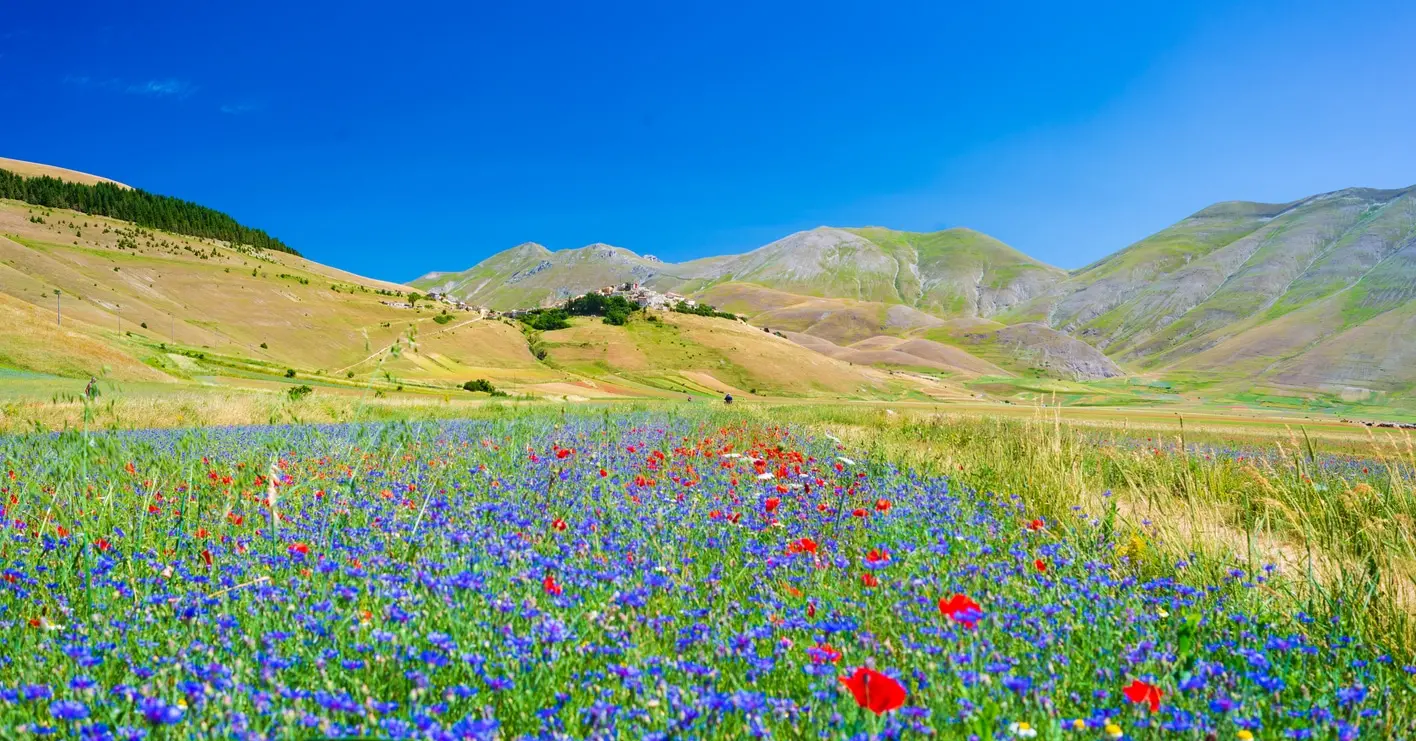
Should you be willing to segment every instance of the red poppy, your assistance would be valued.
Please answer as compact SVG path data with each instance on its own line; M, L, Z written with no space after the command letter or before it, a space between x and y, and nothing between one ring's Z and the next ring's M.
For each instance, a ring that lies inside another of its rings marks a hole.
M861 518L866 517L868 513L864 508L858 508L853 510L852 514L854 517Z
M196 532L196 537L200 539L206 538L210 536L210 532L204 528L199 528Z
M210 567L213 562L213 557L211 553L208 549L203 549L200 555L206 566Z
M822 643L812 647L807 648L806 650L812 662L817 664L830 663L837 663L842 658L842 654L826 643Z
M807 617L814 617L816 613L816 608L814 603L809 602L807 606Z
M781 502L780 498L776 497L768 497L764 503L765 511L769 513L774 512L779 506Z
M891 509L892 503L887 499L882 498L877 500L875 507L876 511L883 512L881 513L887 512Z
M818 548L817 544L813 539L806 537L793 542L789 547L789 552L794 553L802 553L802 552L815 554Z
M543 580L543 588L547 594L554 596L558 596L563 593L563 589L561 585L557 584L553 576L548 574Z
M876 671L861 666L849 677L840 677L839 681L850 690L858 705L878 715L894 710L902 706L906 698L906 691L900 683L889 677Z
M297 542L291 545L286 549L292 554L306 555L309 551L309 546L302 542Z
M865 560L869 563L882 563L890 561L890 555L888 551L883 549L871 549L866 555Z
M1124 694L1132 703L1141 704L1147 704L1151 712L1156 712L1159 708L1163 692L1158 687L1139 680L1134 680L1131 684L1123 689Z
M111 543L107 539L103 538L99 538L95 543L95 544L100 552L104 552L110 549Z
M602 468L600 470L599 468L599 473L600 477L606 477L608 476L608 472L606 469Z
M553 529L560 531L565 531L568 526L564 520L560 518L554 518L552 525Z
M981 606L969 597L961 594L956 594L947 600L941 598L938 604L938 608L942 615L969 628L974 627L978 618L982 616Z
M738 523L741 517L741 513L734 512L734 513L729 514L727 518L729 522L734 524Z
M862 584L866 587L876 587L880 583L873 573L866 572L862 574L861 578Z
M1033 519L1028 523L1027 528L1029 531L1036 532L1041 531L1045 525L1043 520L1039 518L1040 519Z
M574 451L570 449L560 449L556 451L556 459L564 459L570 456Z
M244 520L243 516L235 513L229 513L227 517L228 521L232 524L238 526L242 524Z
M1046 573L1048 567L1046 563L1041 559L1036 559L1034 562L1035 569L1040 573Z
M70 533L70 531L61 525L62 526L57 526L56 531L58 537L62 538L67 537Z
M710 520L722 519L723 515L722 510L714 509L709 512L709 516Z

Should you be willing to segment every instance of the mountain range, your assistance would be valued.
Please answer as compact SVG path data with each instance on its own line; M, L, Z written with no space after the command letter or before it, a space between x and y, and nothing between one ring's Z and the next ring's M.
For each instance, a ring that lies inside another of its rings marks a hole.
M430 273L412 283L497 309L546 305L601 286L629 281L693 296L748 317L751 322L810 337L808 345L840 357L883 351L921 342L950 345L1013 373L1038 372L1085 380L1135 374L1169 379L1199 388L1237 378L1279 391L1321 391L1351 398L1405 392L1416 380L1416 187L1396 190L1347 189L1280 204L1233 201L1216 204L1082 269L1069 272L1040 262L991 237L962 227L926 234L885 229L823 227L799 232L747 253L670 264L604 244L553 252L531 242L497 254L462 272Z
M1416 409L1416 190L1346 189L1281 204L1217 203L1091 265L1070 271L1044 264L990 236L962 227L924 234L877 227L821 227L789 235L749 252L671 263L603 243L559 252L526 242L457 272L430 273L406 285L364 278L304 258L277 239L214 211L75 171L0 159L10 196L0 199L0 380L0 398L23 378L39 385L102 374L119 380L267 389L299 381L342 393L449 394L471 378L486 378L517 394L566 398L643 397L722 393L843 399L1053 400L1090 405L1189 402L1310 409ZM616 327L591 318L573 318L569 328L537 333L518 321L406 300L413 291L437 291L495 310L548 306L584 292L626 282L687 296L742 317L742 321L663 312Z

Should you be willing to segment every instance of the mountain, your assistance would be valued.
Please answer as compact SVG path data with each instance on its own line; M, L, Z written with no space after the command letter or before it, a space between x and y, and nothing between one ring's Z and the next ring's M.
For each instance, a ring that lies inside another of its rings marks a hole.
M601 244L553 252L536 243L526 243L496 254L467 270L454 273L429 273L412 282L413 287L425 290L434 290L466 300L470 303L500 310L533 307L559 301L611 284L646 281L659 274L662 264L622 248Z
M1032 259L994 238L961 227L927 234L877 228L845 229L822 227L797 233L744 254L719 256L674 265L605 244L552 252L539 245L525 244L495 255L460 273L431 273L412 282L415 287L446 292L470 302L502 310L540 305L614 283L641 282L666 291L699 292L724 283L747 283L795 295L860 300L908 306L942 316L993 316L1041 293L1066 278L1065 272Z
M461 388L466 381L484 377L511 394L563 399L715 396L727 389L745 395L869 399L968 395L955 385L932 378L907 377L825 356L771 333L727 319L670 314L620 327L580 317L567 329L537 335L516 322L427 302L408 307L410 287L357 276L284 251L142 226L107 216L0 198L0 406L8 416L16 393L27 403L81 391L91 375L122 383L126 394L163 394L180 389L270 394L308 384L319 398L332 395L477 399ZM531 284L541 277L535 270L549 252L537 245L525 245L486 265ZM616 265L628 252L597 244L572 252L562 267L570 271L594 270L597 263ZM98 188L109 181L38 168L27 172L69 184ZM0 169L0 177L24 180L27 176ZM634 257L632 263L653 264L651 259Z
M1243 379L1260 386L1317 390L1348 395L1383 394L1410 390L1416 383L1416 250L1416 187L1397 190L1348 189L1281 204L1226 202L1205 209L1080 271L999 317L1004 322L1036 321L1086 340L1111 357L1138 370L1209 380Z
M1280 204L1219 202L1078 271L1047 266L986 235L960 227L931 233L825 227L798 232L748 252L671 264L604 243L558 252L530 242L489 257L466 271L426 274L409 287L356 276L303 258L278 241L212 210L74 171L0 160L23 170L0 173L0 385L21 372L47 383L98 375L139 383L277 390L294 383L312 383L333 393L455 393L470 378L486 378L516 393L571 398L735 394L868 399L997 397L1105 405L1204 400L1310 409L1410 406L1416 386L1416 189L1347 189ZM629 282L681 293L745 318L746 322L665 312L618 327L579 317L566 329L535 333L518 322L428 303L409 308L408 293L435 289L496 310L547 305L594 288ZM168 227L144 226L103 212L124 210Z
M600 245L558 252L523 246L495 256L464 273L426 276L414 285L443 287L474 302L505 308L555 301L606 284L632 281L693 296L782 332L828 355L878 364L935 367L941 348L913 344L914 354L899 350L906 342L926 341L969 353L971 360L949 366L1084 380L1106 379L1136 373L1201 390L1217 385L1226 393L1329 394L1347 398L1384 397L1416 388L1416 284L1416 193L1416 187L1396 190L1348 189L1279 204L1234 201L1215 204L1092 265L1069 273L1033 260L998 240L964 228L917 234L880 228L819 228L796 233L750 252L670 264Z

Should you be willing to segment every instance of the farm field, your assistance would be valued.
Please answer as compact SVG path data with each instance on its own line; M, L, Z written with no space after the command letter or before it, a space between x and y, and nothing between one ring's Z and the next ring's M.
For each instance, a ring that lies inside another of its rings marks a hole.
M33 433L0 438L8 537L0 547L0 620L8 640L0 686L2 735L55 733L82 737L672 738L811 737L1080 738L1404 738L1416 731L1410 588L1413 456L1404 437L1370 438L1361 456L1300 435L1248 446L1068 423L1045 409L1011 419L816 405L753 405L725 410L683 406L484 406L466 420L414 420L153 431Z

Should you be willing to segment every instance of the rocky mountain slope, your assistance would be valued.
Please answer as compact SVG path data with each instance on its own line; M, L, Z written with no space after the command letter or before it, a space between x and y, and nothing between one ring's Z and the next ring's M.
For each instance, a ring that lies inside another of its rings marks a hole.
M694 293L728 282L748 283L796 295L863 300L914 307L941 316L992 316L1042 293L1066 278L1065 272L1036 261L991 237L963 228L927 234L894 231L880 228L842 229L823 227L791 235L745 254L714 257L678 264L664 263L621 248L599 245L553 252L534 244L525 244L492 256L464 272L428 274L412 282L415 287L443 291L473 303L503 309L538 305L613 283L641 282L663 290Z
M1009 372L1044 374L1083 380L1116 377L1130 370L1206 385L1236 380L1274 391L1311 390L1358 397L1402 392L1416 385L1416 281L1416 191L1415 187L1398 190L1348 189L1281 204L1227 202L1214 205L1072 274L1034 260L991 237L963 228L924 234L876 228L818 228L788 236L750 252L671 265L603 245L556 252L525 245L494 256L463 273L426 275L414 285L443 288L472 301L502 308L548 302L609 283L635 281L691 295L750 317L753 322L831 343L833 356L900 358L895 341L849 349L877 337L938 342L968 351ZM982 332L956 332L946 323L960 319L994 319Z
M1346 394L1388 393L1407 390L1416 384L1416 324L1416 189L1397 190L1348 189L1283 204L1233 202L1214 205L1075 274L998 318L1006 322L1036 321L1086 340L1117 360L1138 369L1217 378L1240 376L1279 387L1310 388Z

